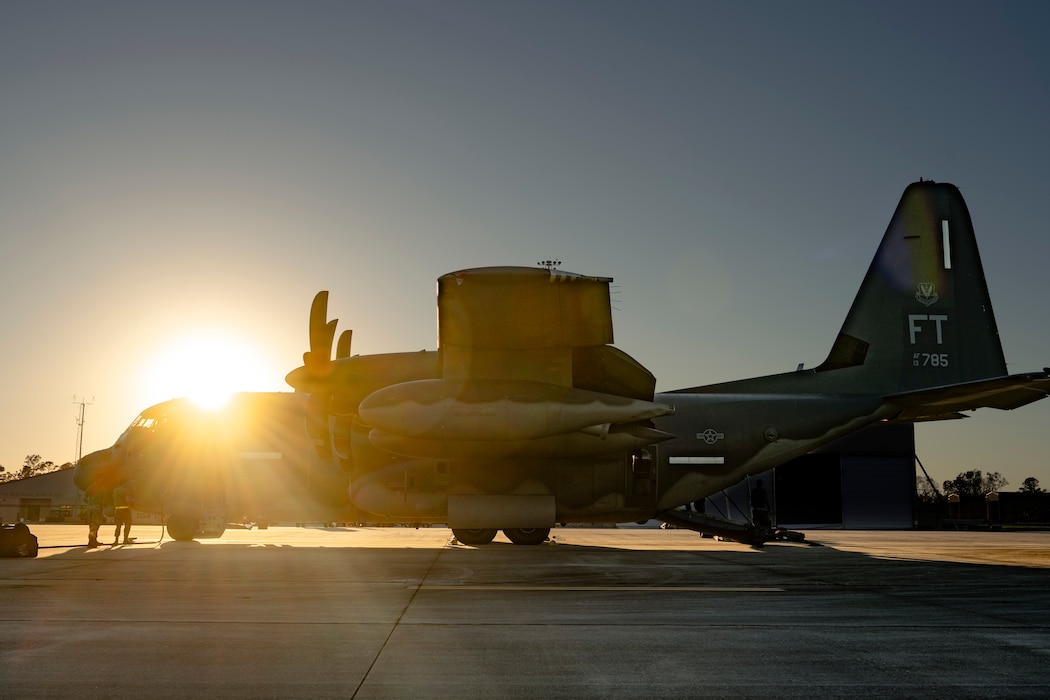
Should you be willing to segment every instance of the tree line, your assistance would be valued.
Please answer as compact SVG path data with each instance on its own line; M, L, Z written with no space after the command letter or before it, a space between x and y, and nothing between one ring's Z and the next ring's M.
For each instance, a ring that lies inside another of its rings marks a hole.
M995 471L985 474L980 470L969 470L959 473L956 477L942 482L943 495L956 494L960 496L982 496L991 492L1001 492L1010 482L999 472ZM932 481L920 477L917 482L918 495L921 499L932 501L941 497ZM1041 486L1038 478L1028 476L1017 490L1022 493L1047 493Z
M45 460L38 454L27 455L21 468L15 471L8 471L2 466L0 466L0 483L17 480L40 475L56 471L65 470L73 468L74 464L70 462L58 465L49 460Z

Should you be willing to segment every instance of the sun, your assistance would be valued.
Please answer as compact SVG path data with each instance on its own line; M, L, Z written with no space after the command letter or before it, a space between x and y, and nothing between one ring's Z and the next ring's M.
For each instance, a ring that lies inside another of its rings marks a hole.
M281 377L280 372L269 368L262 354L248 342L232 333L219 330L196 330L175 336L150 360L143 379L147 393L157 402L180 397L188 398L202 408L217 409L224 405L233 393L244 391L261 391L273 386Z

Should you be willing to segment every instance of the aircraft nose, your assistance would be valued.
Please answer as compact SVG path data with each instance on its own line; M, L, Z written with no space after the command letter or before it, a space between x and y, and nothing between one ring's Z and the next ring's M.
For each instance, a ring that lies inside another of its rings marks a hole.
M85 491L97 480L98 472L114 462L113 448L107 448L84 455L78 461L74 471L74 483L81 491Z
M77 464L77 468L93 468L99 466L106 458L110 450L108 449L100 450L82 456Z

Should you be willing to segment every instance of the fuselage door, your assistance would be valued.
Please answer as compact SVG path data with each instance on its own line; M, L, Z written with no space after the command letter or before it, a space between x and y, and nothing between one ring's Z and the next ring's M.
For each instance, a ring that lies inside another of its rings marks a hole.
M627 455L626 464L625 504L629 507L649 507L655 503L657 492L657 478L658 448L655 444L635 450Z

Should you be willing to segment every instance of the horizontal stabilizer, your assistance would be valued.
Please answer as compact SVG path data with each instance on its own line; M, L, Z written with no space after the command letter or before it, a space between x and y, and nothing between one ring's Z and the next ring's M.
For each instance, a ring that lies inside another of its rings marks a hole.
M957 413L987 407L1005 410L1012 410L1047 397L1050 393L1050 371L1013 375L896 394L884 397L887 402L900 406L902 410L896 419L916 421L958 417Z

